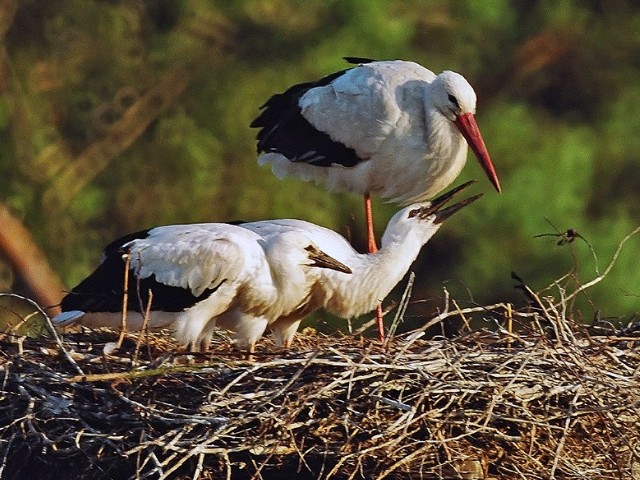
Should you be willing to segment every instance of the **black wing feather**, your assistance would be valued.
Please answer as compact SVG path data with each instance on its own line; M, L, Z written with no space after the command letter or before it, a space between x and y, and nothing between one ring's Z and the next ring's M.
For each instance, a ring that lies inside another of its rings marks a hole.
M118 312L122 310L124 286L125 261L122 256L127 252L123 246L132 240L147 238L149 229L127 235L108 244L103 251L103 260L96 270L76 286L63 299L61 303L62 311L79 310L86 312ZM181 311L205 299L215 291L217 287L205 290L200 296L194 296L189 289L170 286L157 282L155 275L142 279L138 278L131 270L128 282L128 299L127 308L132 311L145 312L149 299L149 290L152 290L152 299L151 310L174 312Z
M352 64L365 64L370 63L378 61L377 60L365 57L346 56L348 57L343 57L343 59Z
M317 129L302 116L299 101L304 94L311 89L329 84L350 69L346 69L324 77L317 81L298 84L291 87L283 93L274 95L261 107L262 113L251 123L251 127L260 129L257 135L257 152L278 153L284 156L292 162L303 162L317 166L326 167L337 164L347 167L352 167L363 161L353 149L331 139L329 135Z

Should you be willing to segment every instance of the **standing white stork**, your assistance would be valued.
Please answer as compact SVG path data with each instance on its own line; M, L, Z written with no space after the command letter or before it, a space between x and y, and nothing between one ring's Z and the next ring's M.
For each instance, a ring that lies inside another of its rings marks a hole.
M128 283L127 326L134 330L143 328L144 315L152 291L149 324L149 329L172 328L178 341L194 350L207 349L216 324L235 331L236 344L252 353L256 341L261 337L268 324L305 306L310 297L314 275L325 267L350 274L349 268L325 254L306 236L297 232L265 238L244 228L227 224L212 223L162 226L128 235L109 244L104 250L100 266L61 300L62 313L53 319L54 325L61 326L77 323L91 327L116 327L120 325L124 291L125 255L129 256L130 279Z
M325 269L317 272L319 277L312 291L312 298L306 305L306 310L287 317L282 317L269 325L278 343L289 346L303 316L318 308L324 308L329 312L343 318L355 317L371 311L389 294L407 272L422 248L439 229L443 221L465 206L478 199L482 194L471 197L445 208L453 196L474 182L468 182L451 190L432 201L413 204L397 212L390 220L381 240L381 248L375 253L359 254L343 236L329 229L301 220L286 219L252 222L239 225L268 239L293 232L304 235L311 240L321 249L339 262L349 265L353 275L346 275Z
M257 135L257 151L265 153L259 159L259 164L270 164L275 175L282 178L288 175L325 184L331 189L364 194L369 253L377 250L373 228L370 194L404 205L427 200L449 185L460 173L466 161L468 143L497 191L501 190L498 178L474 117L476 106L476 94L468 82L458 73L446 70L438 75L415 63L404 61L376 61L345 56L346 61L360 65L327 76L317 81L294 85L283 93L274 95L261 107L262 112L250 125L260 129ZM377 314L379 339L385 338L380 307Z

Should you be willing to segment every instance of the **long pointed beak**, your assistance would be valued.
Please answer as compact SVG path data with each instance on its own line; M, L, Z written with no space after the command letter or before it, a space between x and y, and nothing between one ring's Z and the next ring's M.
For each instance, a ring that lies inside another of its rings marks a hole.
M480 164L491 182L497 191L501 193L501 187L494 167L492 163L474 116L470 113L466 113L458 116L455 121L457 127L464 137L477 158Z
M483 194L481 193L463 200L455 204L443 209L436 211L435 214L436 217L433 223L437 224L441 223L445 220L464 207L472 203L481 197Z
M309 253L309 259L313 262L309 265L321 268L325 268L349 274L353 271L348 267L334 258L312 245L310 245L304 249Z
M430 202L431 203L430 210L432 212L434 212L447 203L456 195L477 181L472 179L462 184L455 187L439 196Z
M461 201L447 208L443 208L454 196L476 182L475 180L471 180L450 190L431 201L429 205L413 211L410 215L418 215L422 218L426 218L432 215L436 217L434 221L435 224L441 223L445 220L464 207L480 198L482 194L476 195Z

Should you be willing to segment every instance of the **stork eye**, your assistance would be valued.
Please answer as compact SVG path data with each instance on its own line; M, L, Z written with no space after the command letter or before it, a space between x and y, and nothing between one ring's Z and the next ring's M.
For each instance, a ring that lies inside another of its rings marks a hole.
M459 105L457 100L455 96L451 94L448 94L448 100L452 103L457 107L459 108Z

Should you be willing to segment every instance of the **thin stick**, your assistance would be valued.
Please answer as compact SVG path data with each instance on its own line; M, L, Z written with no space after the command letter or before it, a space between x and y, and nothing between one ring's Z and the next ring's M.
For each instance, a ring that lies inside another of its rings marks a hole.
M388 335L385 341L386 346L392 339L395 334L399 325L404 319L404 315L409 304L410 299L415 278L415 274L412 270L410 273L406 288L403 293L395 316L391 326L389 329Z
M225 451L223 452L219 455L223 458L225 466L226 475L225 480L231 480L232 476L232 466L231 461L227 452Z
M465 325L466 329L470 332L472 329L469 321L464 313L461 313L460 316L462 319ZM458 302L454 299L453 298L452 302L454 306L457 310L459 312L461 312L460 306L459 306ZM444 324L443 326L442 324L441 329L443 331L443 335L445 334L444 329Z
M132 364L136 367L140 348L141 346L143 336L148 333L148 324L153 296L153 293L151 289L148 289L148 300L142 325L138 339L136 343Z
M513 317L512 304L507 302L506 306L506 310L505 315L507 319L507 330L510 335L507 339L507 344L508 348L511 348L512 344L513 326Z
M588 288L589 288L603 280L608 274L613 267L616 262L619 255L625 243L632 237L640 232L640 226L638 226L621 240L609 264L602 274L596 277L592 280L584 284L579 287L565 298L564 301L566 302L572 299L580 293Z
M16 298L25 301L33 305L44 318L46 324L56 343L63 353L65 357L80 375L84 375L83 371L65 348L63 343L54 326L50 318L37 302L27 297L12 293L0 293L0 297L7 296L5 297Z
M126 334L127 324L128 293L129 275L130 260L131 256L130 253L126 253L122 257L125 262L124 277L124 284L123 301L121 321L119 336L116 345L115 350L120 349Z
M32 318L40 312L32 312L23 318L15 325L11 326L8 330L11 334L17 334L17 331ZM15 313L20 318L17 312L12 312Z
M569 430L571 422L573 418L573 412L577 402L580 393L580 389L578 389L569 407L563 430L562 435L558 443L549 477L551 479L555 479L555 472L557 468L561 452L565 444Z
M0 465L0 479L2 478L4 470L6 466L9 453L11 450L11 446L17 433L13 433L7 443L5 448L5 452L2 459L2 463Z
M200 453L198 456L198 461L193 476L193 480L198 480L203 470L203 466L205 457L205 453Z

